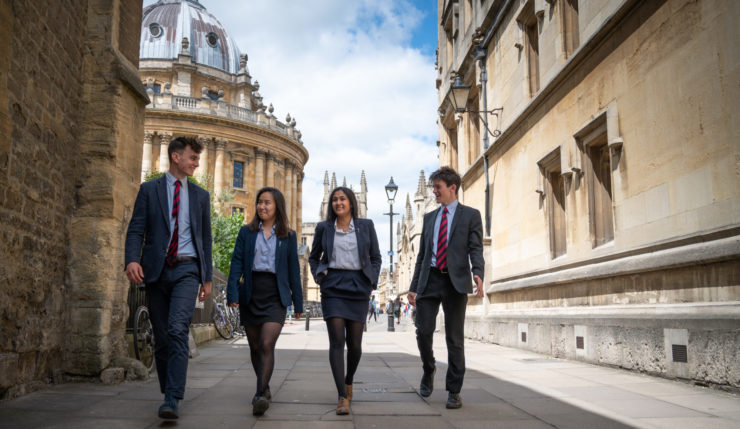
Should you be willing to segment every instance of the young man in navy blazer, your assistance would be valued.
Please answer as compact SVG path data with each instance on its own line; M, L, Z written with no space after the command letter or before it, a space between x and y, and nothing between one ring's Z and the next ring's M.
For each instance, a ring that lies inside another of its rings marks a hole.
M178 419L178 402L184 397L189 351L188 336L196 298L203 301L210 295L212 280L212 247L209 193L187 180L198 166L202 147L194 138L178 137L170 142L168 148L170 169L163 177L141 184L135 203L125 242L125 271L130 282L146 284L146 295L155 337L155 358L160 388L166 399L159 409L159 417L167 419Z
M417 307L415 321L417 340L424 371L418 392L424 397L431 396L436 369L432 346L433 336L440 304L444 311L446 340L448 352L448 368L446 376L446 389L449 393L446 407L453 409L462 407L462 401L460 396L465 370L464 343L464 323L468 294L473 293L472 281L476 282L476 296L483 297L484 260L482 250L482 225L480 211L457 202L457 195L461 182L460 176L450 167L442 167L430 176L436 201L441 204L440 208L424 216L420 245L413 276L408 295L409 302Z

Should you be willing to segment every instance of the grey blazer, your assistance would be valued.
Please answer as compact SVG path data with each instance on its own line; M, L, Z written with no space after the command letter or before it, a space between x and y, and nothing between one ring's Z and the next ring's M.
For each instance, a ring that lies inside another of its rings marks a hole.
M359 258L362 265L362 271L374 289L376 289L382 262L376 233L373 222L369 219L355 218L354 223L358 246ZM335 231L334 222L324 221L317 224L309 258L309 263L315 282L319 285L323 279L325 270L329 268L329 263L333 249Z
M149 284L157 281L163 269L170 238L170 226L165 176L141 184L134 206L125 241L125 261L124 268L131 262L140 262L144 273L144 283ZM209 193L198 186L188 181L190 224L193 242L199 262L201 284L212 280L212 246Z
M476 275L483 279L485 264L482 251L482 224L480 212L476 209L458 203L452 222L449 237L447 251L447 267L452 284L459 293L473 293L473 280L471 275ZM436 249L432 249L434 240L434 226L436 217L440 208L424 216L420 245L414 272L409 291L422 295L426 286L431 265L431 259Z

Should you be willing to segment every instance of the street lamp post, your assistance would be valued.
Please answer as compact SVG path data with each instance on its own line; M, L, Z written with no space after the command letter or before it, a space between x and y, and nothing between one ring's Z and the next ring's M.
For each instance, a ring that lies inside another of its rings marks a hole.
M390 236L389 249L390 267L388 280L389 282L389 291L391 296L393 293L393 216L400 213L393 213L393 204L398 188L398 187L394 182L391 175L390 182L385 187L386 193L390 208L390 212L383 215L390 215ZM388 319L388 332L394 332L393 313L393 309L391 308L387 315Z

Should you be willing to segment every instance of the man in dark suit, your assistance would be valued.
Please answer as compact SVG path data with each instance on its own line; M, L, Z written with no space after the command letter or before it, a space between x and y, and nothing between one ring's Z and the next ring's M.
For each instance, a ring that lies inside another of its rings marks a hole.
M452 168L442 167L430 176L436 200L442 207L425 215L415 269L408 295L409 302L417 307L415 322L418 346L424 370L419 391L422 396L427 397L432 393L434 376L436 369L432 345L438 311L441 302L444 312L446 341L448 352L448 368L446 376L446 389L449 393L446 408L461 408L462 404L460 395L465 371L464 342L464 323L468 294L473 293L471 275L476 284L476 296L483 297L484 261L482 251L482 225L480 211L457 202L457 193L462 179Z
M178 402L184 397L189 351L188 336L196 298L203 301L210 295L212 280L212 247L209 193L187 180L198 166L202 147L194 138L178 137L169 143L168 150L170 165L169 171L161 178L141 184L135 203L125 242L125 269L128 279L135 283L145 283L147 300L155 338L155 358L160 388L166 398L158 411L161 418L178 419Z

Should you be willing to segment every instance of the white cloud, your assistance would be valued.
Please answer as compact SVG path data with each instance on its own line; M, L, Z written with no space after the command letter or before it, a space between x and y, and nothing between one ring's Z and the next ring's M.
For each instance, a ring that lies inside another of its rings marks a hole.
M248 66L253 79L259 81L265 104L273 103L276 115L282 120L288 112L295 117L310 157L303 185L303 221L316 221L323 193L324 171L335 172L340 183L343 177L358 190L361 172L365 169L369 190L367 215L375 221L384 258L388 249L388 205L383 187L392 175L399 188L394 211L403 213L406 193L415 193L420 169L428 173L437 166L436 146L437 126L434 59L409 45L414 28L421 22L422 14L435 12L417 10L409 2L396 0L320 0L302 1L280 0L201 0L202 4L222 22L241 50L249 56Z

